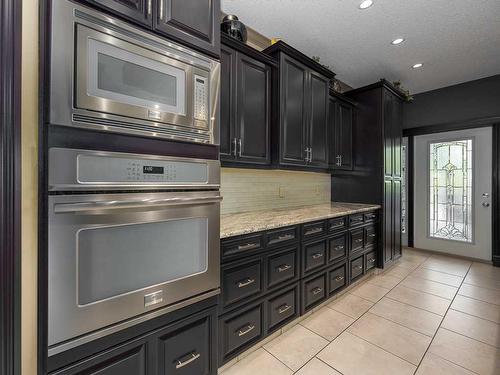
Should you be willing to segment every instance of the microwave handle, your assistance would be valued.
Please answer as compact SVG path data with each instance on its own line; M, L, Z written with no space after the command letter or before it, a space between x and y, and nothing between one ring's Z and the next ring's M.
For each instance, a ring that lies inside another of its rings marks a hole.
M98 210L121 209L135 208L157 206L180 205L190 205L212 203L219 202L222 200L222 196L217 196L213 197L203 197L181 198L171 198L157 199L137 200L107 201L87 202L65 203L54 204L54 212L58 213L81 212Z

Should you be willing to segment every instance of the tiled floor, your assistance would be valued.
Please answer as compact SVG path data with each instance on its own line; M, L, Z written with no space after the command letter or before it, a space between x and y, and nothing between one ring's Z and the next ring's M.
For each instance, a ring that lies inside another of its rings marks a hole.
M500 374L500 269L488 265L409 249L405 249L401 261L385 273L371 277L348 292L319 309L282 334L271 339L260 348L234 361L232 365L223 369L222 375L279 375L284 374L314 375L415 374L421 375L440 374Z

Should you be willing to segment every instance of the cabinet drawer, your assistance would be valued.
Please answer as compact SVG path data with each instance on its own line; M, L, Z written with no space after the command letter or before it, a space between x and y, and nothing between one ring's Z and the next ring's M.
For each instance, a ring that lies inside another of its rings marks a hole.
M210 323L210 318L207 317L159 338L159 342L160 364L159 362L160 373L167 374L194 374L207 375L211 373L211 362L210 337L211 330Z
M376 244L377 240L377 231L375 226L370 226L365 228L365 246L372 246Z
M287 250L278 252L273 255L269 256L267 261L268 275L268 287L270 288L275 286L283 282L294 279L298 276L298 248L294 248Z
M329 239L329 262L334 262L347 256L347 238L345 232L344 234L338 235Z
M363 273L363 256L361 256L353 260L351 260L350 266L351 270L351 274L350 279L353 280L362 275Z
M329 272L329 293L331 293L338 290L347 285L347 279L346 264L334 269Z
M298 227L293 227L291 228L286 228L273 231L268 231L265 236L266 236L266 240L267 246L279 246L287 244L294 242L298 240Z
M221 354L225 360L232 353L241 349L247 344L261 337L263 333L262 320L262 303L256 307L237 314L230 318L221 320L220 322L221 328L220 328L223 351Z
M224 268L222 272L222 298L225 306L257 294L261 292L261 279L262 261L258 259L251 262Z
M326 221L322 221L318 222L310 223L302 225L302 234L305 239L325 234L326 230L325 229L326 225Z
M345 217L342 217L338 218L330 219L328 223L328 229L331 233L332 232L343 230L347 228L347 218Z
M323 300L326 296L326 273L320 276L304 282L303 294L304 304L304 311Z
M278 296L271 298L268 303L268 329L272 330L285 321L290 318L298 314L298 310L297 306L298 298L297 287L287 292Z
M364 221L367 222L373 222L378 220L378 212L369 212L364 214Z
M349 216L349 224L351 227L363 224L364 222L364 214L355 214Z
M230 258L238 255L243 256L241 255L252 254L263 249L264 243L262 234L256 234L235 239L223 240L221 244L222 250L221 248L223 258Z
M362 250L364 246L364 231L363 229L359 229L351 232L351 252L353 253L357 251Z
M374 268L376 264L376 253L375 251L371 251L371 252L366 253L365 258L366 260L365 265L365 269L368 270Z
M327 239L315 242L311 242L303 245L303 268L304 274L312 271L326 265L327 247Z

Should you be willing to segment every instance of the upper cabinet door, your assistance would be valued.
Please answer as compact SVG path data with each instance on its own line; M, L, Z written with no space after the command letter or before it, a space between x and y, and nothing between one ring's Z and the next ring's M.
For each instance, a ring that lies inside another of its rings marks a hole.
M306 134L308 126L307 121L306 99L308 71L306 67L295 60L288 57L282 53L280 67L281 81L280 96L281 94L280 121L280 164L289 165L306 165Z
M352 105L338 101L338 128L339 132L338 136L340 161L339 169L348 170L352 170L353 166L352 159L353 159L352 142L353 111Z
M309 139L308 143L310 150L310 158L309 165L320 168L328 168L328 92L329 84L328 80L324 77L311 71L310 76L310 108L309 115L310 119L309 130Z
M270 164L270 99L271 71L270 66L238 52L237 65L237 73L236 96L237 100L236 113L236 121L238 144L237 162L257 164Z
M220 50L220 34L219 29L220 5L220 0L155 0L157 3L157 13L154 26L156 30L162 32L167 36L205 52L215 56L219 56Z
M152 0L85 0L86 2L105 9L112 13L126 18L134 22L151 27L152 25Z
M221 86L220 93L220 158L222 161L227 160L234 160L236 156L237 137L235 133L236 111L236 66L237 52L226 46L221 46L221 73L220 82Z
M339 144L339 137L340 133L338 124L337 105L337 100L331 96L329 99L328 136L329 143L328 148L329 158L328 158L330 169L337 169L339 166L339 157L340 153Z
M383 111L384 135L384 175L392 177L393 173L393 111L392 95L388 92L384 92L383 97L383 103L384 107Z
M402 118L403 104L401 100L393 96L392 128L393 140L393 177L401 177L402 167L401 168L402 138Z

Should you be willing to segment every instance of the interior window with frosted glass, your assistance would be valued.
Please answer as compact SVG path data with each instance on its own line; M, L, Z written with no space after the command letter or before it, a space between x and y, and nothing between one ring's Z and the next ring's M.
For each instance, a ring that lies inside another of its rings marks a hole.
M429 233L430 237L472 243L473 239L473 220L472 216L473 208L472 190L473 182L473 143L471 139L454 141L430 143L429 148L430 155L429 176Z

